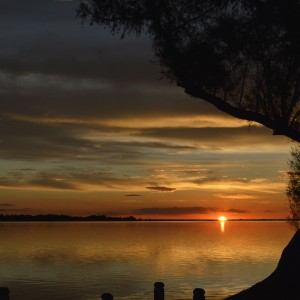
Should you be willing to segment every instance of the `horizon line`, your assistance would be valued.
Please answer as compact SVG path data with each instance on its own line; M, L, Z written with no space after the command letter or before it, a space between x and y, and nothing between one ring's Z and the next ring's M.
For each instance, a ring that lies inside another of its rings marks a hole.
M286 221L291 222L300 221L300 219L276 218L235 218L237 219L230 218L224 221L219 220L214 218L188 219L176 218L139 218L132 216L120 217L122 216L107 216L103 214L96 215L80 216L76 216L61 214L41 214L37 215L23 214L0 214L0 221L20 221L28 219L24 221L35 221L35 219L39 219L36 221L216 221L220 222L237 221Z

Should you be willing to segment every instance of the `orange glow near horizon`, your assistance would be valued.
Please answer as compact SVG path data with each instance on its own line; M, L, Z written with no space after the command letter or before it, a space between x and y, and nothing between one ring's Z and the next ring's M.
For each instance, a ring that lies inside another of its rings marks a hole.
M226 216L222 215L223 216L219 216L218 220L220 221L220 229L221 233L224 233L225 231L225 221L227 220Z

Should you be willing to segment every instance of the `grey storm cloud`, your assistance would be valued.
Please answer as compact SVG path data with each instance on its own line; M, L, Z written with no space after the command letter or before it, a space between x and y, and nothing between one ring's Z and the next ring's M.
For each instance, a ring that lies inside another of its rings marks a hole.
M255 127L225 128L189 128L171 121L178 116L198 123L195 116L203 117L225 116L221 112L201 100L191 98L173 83L161 78L160 67L152 62L153 55L150 41L144 37L139 38L131 37L122 40L97 26L91 27L75 18L75 8L79 1L29 0L8 0L1 3L0 18L1 47L0 52L0 155L1 163L0 186L6 188L33 188L65 190L84 190L84 185L109 188L131 197L140 196L138 192L145 188L153 192L173 192L171 177L149 181L150 176L175 175L182 182L192 182L200 185L210 181L225 181L230 179L200 177L212 176L212 170L177 169L170 172L170 162L174 166L181 163L194 165L198 162L214 163L217 168L219 161L215 154L203 152L213 150L221 152L223 146L257 145L284 141L270 134L267 129ZM202 207L171 207L167 208L140 208L140 214L152 211L156 214L206 213L215 209ZM132 125L129 121L135 119L155 121L156 128L143 128L143 124ZM159 127L159 118L168 118L175 128ZM16 208L2 202L2 211ZM152 171L159 168L168 170L164 175ZM138 186L139 190L127 192L129 186ZM116 124L125 124L128 119L128 127ZM113 169L103 169L108 165ZM72 164L75 168L66 168Z
M110 34L99 27L81 26L80 21L75 19L75 5L71 2L46 1L41 2L16 0L4 3L1 7L0 30L2 41L2 46L0 50L0 78L1 112L54 117L78 117L119 118L123 116L136 116L147 117L165 115L173 116L192 115L196 112L203 113L210 112L219 113L209 105L193 100L185 95L182 90L165 80L159 80L160 76L159 66L150 62L153 57L150 41L145 38L138 38L129 37L123 40ZM33 11L27 8L33 6ZM7 22L13 26L7 27ZM15 20L12 25L11 19Z
M248 126L243 126L241 127L224 127L226 128L217 127L186 128L182 127L170 128L172 127L142 129L137 135L155 138L160 138L166 140L175 140L199 142L209 144L218 147L226 146L252 144L260 144L265 143L274 144L275 137L271 135L271 131L264 127L253 126L249 128ZM283 137L276 137L277 142L282 143L286 143L286 139Z
M55 122L56 118L93 119L99 118L103 120L138 117L142 118L188 116L213 114L218 115L220 113L210 107L203 101L196 101L181 93L173 93L178 89L166 83L168 88L161 89L157 84L157 80L154 80L139 90L135 90L136 83L134 81L129 85L124 88L106 86L106 82L90 82L83 80L79 80L75 81L68 78L59 78L55 80L38 76L26 78L22 77L0 76L1 115L10 114L17 114L30 116L53 117ZM154 95L152 91L157 91Z
M12 176L0 177L0 186L3 187L8 187L13 188L11 187L19 188L28 186L43 187L55 189L64 189L75 190L77 189L76 185L73 184L65 181L56 180L57 176L54 176L54 174L39 174L32 176L34 177L22 176L20 173L19 176ZM5 205L0 205L0 206L4 206Z
M118 37L112 37L110 33L99 28L91 27L87 24L82 25L80 20L76 18L75 8L78 3L45 0L41 2L35 1L23 1L17 0L3 3L1 7L1 17L0 24L3 29L1 34L3 47L0 52L1 69L12 74L23 74L30 73L62 75L69 77L78 77L85 76L91 78L109 78L123 82L127 79L138 80L147 76L147 69L150 77L157 76L151 69L150 60L145 60L144 55L152 57L150 40L129 38L123 41ZM117 64L119 69L111 68ZM127 46L120 48L120 43ZM12 26L3 26L8 23ZM15 20L12 24L11 19ZM22 38L19 37L20 31Z
M76 184L62 180L58 180L52 177L53 178L48 178L47 176L43 176L40 178L29 180L28 179L27 184L30 185L34 186L50 188L54 189L71 190L78 190L78 188Z
M218 211L218 209L214 207L148 207L146 208L140 208L135 210L134 212L138 214L145 214L145 215L149 214L170 215L194 214L204 214L212 212Z
M20 180L17 177L17 179L10 176L0 176L0 186L3 187L17 187L22 186L22 183L18 181Z
M161 141L157 142L145 140L148 135L143 135L144 141L129 141L133 131L141 129L90 125L86 124L50 123L41 123L23 120L17 120L5 117L0 120L0 129L1 141L0 153L2 157L13 159L39 159L56 158L76 160L103 159L112 161L121 161L141 158L146 155L145 150L151 157L156 153L152 150L172 150L176 151L187 150L201 150L193 145L186 144L186 138L185 134L191 134L190 131L195 133L193 137L195 141L201 141L201 145L209 145L213 143L217 146L223 146L236 139L236 145L244 143L237 139L242 134L241 129L238 130L232 129L230 135L227 130L227 133L221 141L223 129L219 128L214 130L209 130L205 134L205 129L199 130L176 128L178 136L173 139L164 137L160 137ZM116 135L127 136L127 141L117 141ZM257 136L257 143L266 141L266 136ZM95 140L85 138L92 133L95 136L101 135ZM159 128L156 132L165 132L165 128ZM211 139L211 135L218 137L216 140ZM186 132L181 135L181 131ZM236 132L239 132L236 138Z
M159 151L171 149L175 151L188 150L195 150L195 147L178 143L143 141L138 142L134 141L117 141L114 136L119 135L128 136L128 130L135 130L117 127L114 128L110 127L89 125L57 123L44 123L15 119L7 117L0 119L0 133L1 139L0 156L10 159L28 159L35 160L52 158L78 160L96 160L103 159L112 161L121 161L142 158L147 152L153 156L155 149ZM98 135L100 132L100 137L96 142L92 139L87 139L86 136L92 133ZM104 135L103 141L101 135Z
M122 40L97 26L91 27L87 24L81 25L80 20L75 19L75 1L25 1L4 1L1 7L0 18L0 31L2 42L0 53L0 103L1 107L0 120L0 156L5 159L36 160L56 159L77 161L82 160L95 160L113 163L122 163L152 156L155 151L172 150L199 150L201 146L194 144L209 145L210 149L221 150L224 145L256 144L274 139L266 129L253 128L254 133L250 135L247 127L239 128L186 128L179 125L175 128L124 128L113 125L113 120L139 118L152 120L161 117L191 117L205 115L224 115L205 102L196 100L184 94L183 90L166 80L159 80L161 76L159 66L151 63L153 56L150 41L144 37L140 38L130 37ZM110 120L110 125L94 124L88 120ZM117 133L127 138L126 142L117 141ZM132 142L129 138L144 138L139 142ZM85 136L97 136L97 142L91 138ZM52 120L50 123L42 122L43 119ZM11 26L7 27L8 21Z
M173 188L161 186L150 186L146 187L146 188L153 191L162 192L172 192L176 190L176 188Z
M122 174L121 175L116 171L108 169L88 167L86 169L78 167L79 168L60 167L60 168L37 172L28 174L28 172L18 172L10 173L6 176L0 177L0 187L13 187L17 188L28 187L36 187L53 189L58 190L72 190L76 191L83 190L85 185L92 185L96 187L103 187L113 189L124 187L125 189L130 185L135 185L140 184L142 187L145 183L146 179L142 178L138 180L130 175ZM139 194L129 194L125 196L139 196Z
M61 171L58 175L54 172L46 172L38 174L32 179L27 183L34 185L54 188L59 189L65 189L76 190L80 189L80 184L92 184L96 186L103 186L112 188L117 185L123 185L125 186L133 180L125 176L121 177L114 173L109 171L97 170L92 170L91 167L88 171L82 170L69 170Z
M18 158L34 159L54 157L75 157L85 153L84 149L88 148L92 148L94 143L88 140L80 138L73 133L71 128L65 127L52 126L21 121L8 120L2 119L0 122L1 146L0 153L2 157L19 159Z

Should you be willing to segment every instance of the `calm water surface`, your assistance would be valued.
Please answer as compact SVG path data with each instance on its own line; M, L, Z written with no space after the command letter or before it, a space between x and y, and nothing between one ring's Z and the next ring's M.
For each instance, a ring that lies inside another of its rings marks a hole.
M250 286L268 276L275 268L282 251L294 233L285 222L226 222L223 232L219 222L215 222L110 222L72 223L0 223L0 286L8 286L11 291L11 300L43 299L84 300L97 300L103 292L111 292L115 299L153 299L153 283L160 280L165 283L166 299L192 299L192 290L197 287L206 289L206 300L219 300Z

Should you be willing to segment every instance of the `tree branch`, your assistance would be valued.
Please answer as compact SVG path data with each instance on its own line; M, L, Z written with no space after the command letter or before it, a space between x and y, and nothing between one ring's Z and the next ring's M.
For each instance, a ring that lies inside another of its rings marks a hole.
M250 121L254 121L263 125L273 130L273 135L284 135L293 140L300 142L300 135L299 131L285 123L283 123L283 120L275 120L260 114L256 112L249 111L239 108L233 106L229 103L218 97L207 93L194 86L190 84L185 83L182 85L185 89L185 92L193 97L200 98L214 105L216 108L237 118L246 120Z

